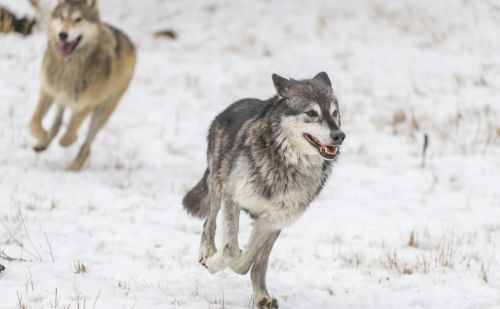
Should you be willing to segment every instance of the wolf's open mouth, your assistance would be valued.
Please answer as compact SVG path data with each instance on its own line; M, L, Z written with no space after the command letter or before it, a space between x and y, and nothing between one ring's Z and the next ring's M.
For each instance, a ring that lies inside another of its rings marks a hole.
M74 41L62 42L61 43L60 47L60 51L63 56L69 56L76 48L80 42L82 38L82 37L80 34Z
M324 158L330 160L334 159L337 153L339 146L340 145L324 145L315 137L307 133L302 134L306 140L319 151L320 155Z

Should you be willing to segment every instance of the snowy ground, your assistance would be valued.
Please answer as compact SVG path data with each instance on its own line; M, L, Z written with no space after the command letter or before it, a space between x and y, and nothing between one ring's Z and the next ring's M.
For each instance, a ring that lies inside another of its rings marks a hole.
M283 232L271 257L267 286L285 308L500 308L500 35L500 5L495 1L307 1L170 1L150 0L133 1L101 0L102 18L128 32L139 48L139 61L134 82L116 113L94 144L93 153L85 170L78 174L63 171L77 153L78 145L64 151L55 142L47 152L36 155L26 126L37 99L39 68L46 38L42 30L27 39L14 35L0 36L0 261L7 269L0 274L0 308L144 308L251 308L251 279L226 272L210 275L196 262L201 222L186 216L179 203L184 193L198 180L205 167L206 132L212 118L232 101L245 97L269 98L274 92L270 77L273 72L294 78L311 77L323 69L330 74L341 103L343 127L348 136L341 157L325 190L298 222ZM24 0L0 0L19 13L33 13ZM171 28L180 34L177 40L153 37L153 32ZM430 136L426 166L422 167L423 134ZM242 227L244 237L248 236L249 222L246 218Z

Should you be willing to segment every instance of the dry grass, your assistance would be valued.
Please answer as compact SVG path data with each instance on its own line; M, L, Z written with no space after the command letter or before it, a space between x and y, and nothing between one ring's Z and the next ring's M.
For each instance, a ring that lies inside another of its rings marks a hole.
M26 271L25 284L25 288L26 292L33 291L34 291L34 283L32 275L30 268L27 268Z
M77 274L82 274L87 273L87 269L86 265L82 262L81 261L78 261L74 262L74 273Z
M489 283L489 276L488 271L486 267L484 262L481 263L480 274L482 279L485 283Z
M403 259L398 256L397 252L391 252L386 255L384 260L381 261L381 264L386 268L397 273L405 275L411 275L415 273L429 273L430 269L429 261L425 258L421 257L417 257L416 261L410 262Z
M222 295L222 297L213 301L209 301L208 305L208 309L225 309L225 302L224 295Z
M359 267L363 262L361 257L359 253L354 251L351 249L348 250L338 250L335 255L335 260L339 260L343 262L344 262L344 264L349 266L352 267Z
M448 270L466 272L479 273L481 278L485 283L489 282L490 275L495 264L495 260L488 257L487 252L481 247L473 247L480 242L477 241L479 237L476 233L466 233L458 235L452 232L447 233L438 239L434 239L428 232L419 233L413 229L409 234L404 247L397 249L392 249L388 251L379 259L379 263L382 267L399 274L410 275L417 273L425 274L432 272ZM486 245L482 242L481 246Z
M418 245L416 239L416 233L413 229L410 233L409 240L408 239L408 244L406 244L410 247L414 247L415 249Z
M101 290L97 295L92 302L90 302L82 297L78 284L75 276L74 289L75 294L70 298L75 301L70 303L61 300L63 299L58 288L55 288L53 296L49 296L49 307L40 306L40 304L33 304L29 305L30 302L25 301L21 292L16 292L17 299L15 305L8 308L21 309L28 309L32 308L36 309L43 308L66 309L74 308L79 309L95 309L101 294ZM29 294L35 291L37 286L33 278L30 268L26 268L25 283L25 293ZM87 271L85 265L80 262L75 262L75 273L83 273ZM183 304L185 302L181 301L179 304Z
M383 261L383 265L387 268L393 271L395 271L401 274L413 274L414 270L415 269L406 262L403 262L399 260L396 252L394 252L388 254L385 261Z
M17 293L17 302L14 308L17 309L29 309L29 306L23 302L22 294Z
M181 306L185 304L185 302L182 298L174 297L173 299L172 297L169 301L170 304L176 306Z
M422 166L426 166L426 158L430 149L438 153L449 151L456 153L465 155L470 154L487 154L490 149L500 145L500 126L497 120L500 115L488 106L474 108L460 109L444 118L445 119L438 119L427 112L423 112L410 107L408 110L397 109L392 112L392 116L380 115L380 117L374 119L374 124L381 130L388 126L393 134L406 136L411 140L416 141L422 139ZM434 145L439 145L439 149L430 145L431 137Z
M371 14L373 15L373 19L379 22L395 29L406 35L413 35L423 37L424 40L419 44L423 46L434 47L442 44L450 34L450 29L444 29L438 26L440 23L437 17L434 16L424 9L414 6L410 6L394 8L379 5L375 3L371 5Z

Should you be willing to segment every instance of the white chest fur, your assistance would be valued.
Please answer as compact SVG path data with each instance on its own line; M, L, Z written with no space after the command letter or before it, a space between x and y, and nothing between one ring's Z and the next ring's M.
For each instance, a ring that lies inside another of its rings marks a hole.
M307 202L301 194L294 192L289 193L285 195L276 195L269 199L267 199L256 192L251 184L238 184L234 197L236 202L242 209L246 210L262 224L266 225L268 228L278 230L283 228L292 224L300 217L307 207Z
M91 97L87 92L80 92L78 87L82 88L85 86L83 81L79 82L83 85L67 85L64 87L53 85L48 80L45 84L45 91L53 97L55 103L66 107L71 109L75 111L80 111L84 108L94 104Z
M248 165L244 164L240 161L231 175L227 192L238 206L247 211L260 223L271 229L281 229L292 224L302 215L321 184L321 173L319 172L315 175L311 175L302 181L288 184L288 190L281 193L275 192L268 198L259 191L254 183L248 176Z

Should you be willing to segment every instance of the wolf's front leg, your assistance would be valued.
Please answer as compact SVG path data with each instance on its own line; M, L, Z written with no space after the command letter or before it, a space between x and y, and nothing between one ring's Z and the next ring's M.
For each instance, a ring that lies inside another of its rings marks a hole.
M42 123L43 119L50 108L53 102L53 98L44 91L40 90L39 101L30 121L30 131L33 137L37 140L37 144L33 148L37 153L46 149L50 143L50 137L48 132L43 128Z
M40 144L40 143L37 145L37 149L43 150L48 148L50 144L54 138L57 134L61 126L63 119L64 111L64 107L62 106L58 106L55 118L54 119L53 123L48 133L47 139L46 140L44 144Z
M233 271L239 274L246 274L250 269L254 262L256 257L261 250L265 250L265 246L270 242L274 242L279 235L281 231L275 231L269 230L263 227L256 223L253 228L247 245L245 249L237 258L233 260L230 266Z
M251 277L253 288L254 293L253 297L254 303L259 309L274 309L278 308L278 303L276 299L271 296L267 290L266 283L266 275L268 266L268 262L271 251L275 242L278 237L280 232L278 231L270 237L262 248L258 253L255 258L255 260L251 270Z
M237 204L233 202L230 198L224 198L222 204L222 214L223 236L223 250L214 254L214 255L207 259L206 264L207 269L212 273L215 273L228 267L231 263L240 253L238 241L239 223L239 219L240 209Z

